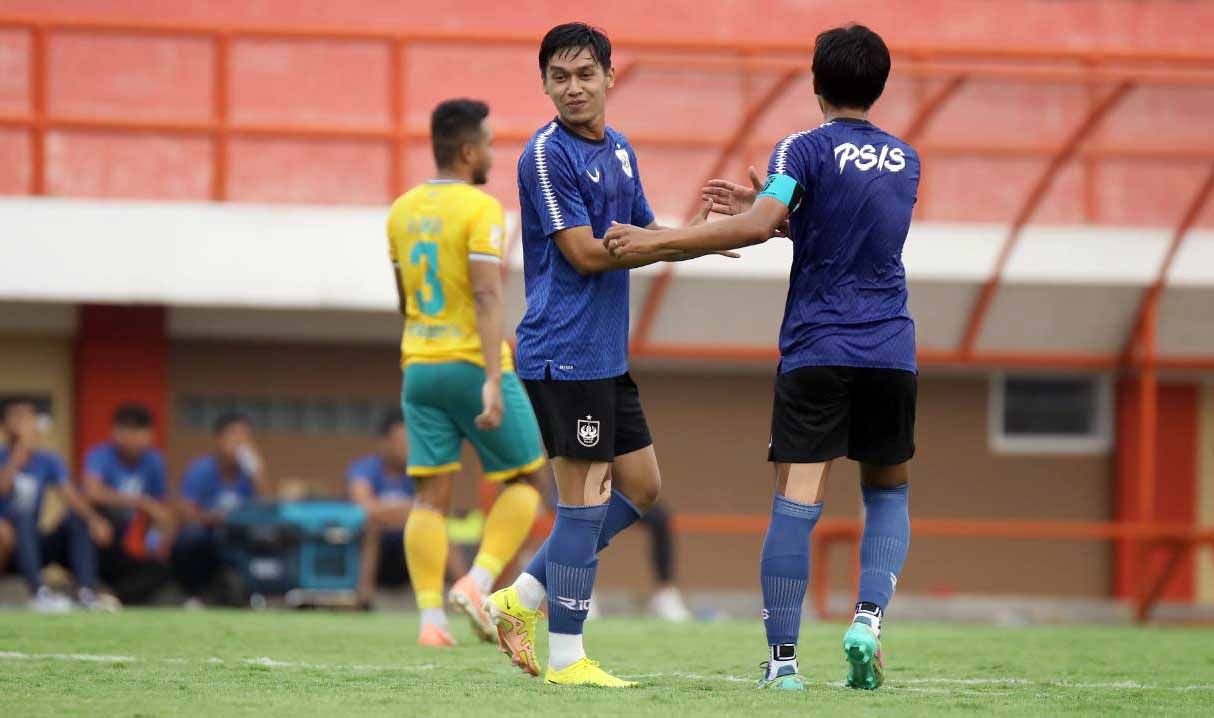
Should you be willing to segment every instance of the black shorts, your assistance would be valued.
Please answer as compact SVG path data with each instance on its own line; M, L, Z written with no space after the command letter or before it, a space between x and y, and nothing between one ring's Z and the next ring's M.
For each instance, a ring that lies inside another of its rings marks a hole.
M611 462L617 456L633 452L651 445L652 439L640 402L638 388L629 373L617 377L598 380L553 380L550 375L545 380L523 380L538 421L548 456L598 462Z
M914 429L917 394L917 374L904 370L826 366L808 366L778 375L776 380L769 461L783 463L820 463L844 456L863 463L888 466L906 462L915 454Z

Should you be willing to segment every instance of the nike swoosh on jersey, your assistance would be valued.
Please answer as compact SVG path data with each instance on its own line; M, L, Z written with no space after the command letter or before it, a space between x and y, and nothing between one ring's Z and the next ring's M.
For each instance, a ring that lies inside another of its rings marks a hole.
M598 183L601 177L601 172L596 168L593 174L589 170L585 171L588 176L593 182Z

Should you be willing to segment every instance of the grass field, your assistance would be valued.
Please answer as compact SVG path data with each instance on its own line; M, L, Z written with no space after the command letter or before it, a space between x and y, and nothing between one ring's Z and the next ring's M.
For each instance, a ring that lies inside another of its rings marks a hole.
M843 689L839 625L808 626L802 637L802 666L812 688L801 694L762 692L753 687L764 652L760 622L726 622L677 626L630 619L604 619L589 623L588 644L607 668L643 682L633 690L559 689L519 674L488 646L474 644L465 626L458 625L462 646L438 653L414 646L416 623L412 614L359 614L128 610L118 615L35 616L21 612L0 612L0 716L102 715L107 716L432 716L677 716L760 715L759 711L804 711L819 715L936 715L980 712L1009 715L1214 715L1214 631L1177 628L984 628L948 625L892 625L886 636L888 683L876 693Z

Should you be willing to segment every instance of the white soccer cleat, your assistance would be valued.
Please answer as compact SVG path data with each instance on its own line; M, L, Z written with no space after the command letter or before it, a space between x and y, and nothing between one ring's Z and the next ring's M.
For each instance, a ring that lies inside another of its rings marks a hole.
M653 615L660 620L678 623L691 621L693 616L683 599L682 595L677 588L671 586L662 589L655 593L651 599L650 608Z
M27 606L36 613L49 614L61 614L71 612L73 606L72 602L68 597L53 591L48 586L41 586Z

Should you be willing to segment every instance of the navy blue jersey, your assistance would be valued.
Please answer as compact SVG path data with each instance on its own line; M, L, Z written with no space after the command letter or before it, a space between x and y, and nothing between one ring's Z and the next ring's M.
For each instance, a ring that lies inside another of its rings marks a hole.
M186 471L182 482L181 493L182 497L204 511L219 511L226 514L257 496L257 490L252 478L243 468L237 467L234 476L225 476L216 455L206 455L195 460Z
M907 307L907 285L901 257L917 195L920 167L918 155L910 146L866 121L840 118L814 129L790 135L777 145L770 160L768 194L789 203L794 254L784 316L780 333L781 373L811 364L916 370L914 324Z
M643 191L634 150L623 135L607 127L605 139L596 142L576 135L555 120L536 132L519 159L518 172L527 310L517 330L516 371L522 379L543 380L547 372L557 380L593 380L623 375L628 369L627 354L629 319L629 276L626 269L582 276L565 258L552 238L559 230L590 225L595 237L603 237L613 221L645 227L655 219Z
M67 483L67 470L63 461L57 454L43 450L34 450L28 457L24 465L19 467L8 492L0 495L0 518L22 515L36 517L40 515L46 490L63 486ZM9 460L10 452L9 447L0 447L0 468L5 468Z
M415 485L413 479L403 472L396 472L387 466L382 455L375 453L353 461L347 471L347 486L360 482L368 483L377 498L388 501L396 501L411 498L415 493Z

